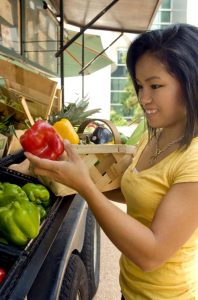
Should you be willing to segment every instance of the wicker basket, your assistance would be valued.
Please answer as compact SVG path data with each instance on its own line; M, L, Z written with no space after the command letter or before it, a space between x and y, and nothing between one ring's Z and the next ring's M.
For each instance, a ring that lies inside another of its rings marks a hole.
M129 165L131 164L134 151L134 146L128 146L120 144L115 145L78 145L74 146L77 150L81 157L84 161L88 168L92 179L101 192L105 192L119 188L122 175ZM42 183L50 188L55 195L64 196L74 194L76 193L76 191L64 185L50 180L49 178L39 177L39 179Z
M97 145L93 144L83 145L73 145L73 146L84 161L88 168L92 179L101 192L104 192L116 189L120 187L121 178L124 172L131 163L135 147L118 143L116 142L120 142L120 135L114 125L110 121L102 119L89 119L80 126L78 133L83 133L87 125L91 122L96 121L100 121L106 124L111 130L114 136L114 140L116 144L101 144ZM49 178L45 178L41 177L43 178L39 178L43 184L47 185L56 195L64 196L77 193L76 191L59 183L51 181Z

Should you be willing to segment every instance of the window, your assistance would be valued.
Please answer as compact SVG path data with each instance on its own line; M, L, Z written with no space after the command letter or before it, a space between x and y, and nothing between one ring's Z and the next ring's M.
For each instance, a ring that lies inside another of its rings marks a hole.
M114 104L118 104L122 105L122 100L126 99L128 96L128 92L122 91L111 91L111 101L112 99L111 103Z
M19 1L15 0L16 1L8 0L1 0L0 3L0 45L8 51L15 53L20 54L20 32L19 27L20 29L19 18Z
M122 65L124 66L119 65L113 73L112 71L111 77L127 77L128 72L126 66Z
M161 6L162 9L170 9L171 7L171 0L163 0Z
M29 65L33 65L43 71L54 75L58 75L58 68L60 61L60 59L55 58L55 53L58 49L59 31L59 24L55 17L50 14L48 10L43 9L43 0L26 0L22 1L18 0L0 0L0 51L8 56L17 60L26 60Z
M128 79L128 74L127 69L125 64L126 58L127 49L126 49L121 48L117 50L117 60L118 64L116 70L112 72L111 77L111 109L122 115L122 101L126 96L126 91L124 90Z
M121 104L116 104L118 105L114 104L111 104L111 110L115 111L117 114L122 115L123 115L123 109Z
M118 114L122 116L128 116L127 112L125 112L125 109L123 104L126 99L128 98L129 94L127 90L126 91L126 86L128 82L128 71L126 65L126 59L127 49L125 48L119 48L117 52L117 60L118 64L116 69L112 72L111 77L111 110L115 111Z
M160 15L161 13L161 23L170 23L171 19L171 15L170 11L161 11Z
M125 87L128 80L124 78L112 78L111 81L111 90L115 91L116 90L123 90Z
M159 8L159 10L156 15L152 26L152 29L156 29L165 28L173 22L173 6L172 8L173 3L172 0L162 0L161 5Z
M45 69L56 74L58 66L57 59L54 55L58 48L58 23L56 19L51 16L48 11L43 9L43 5L42 1L38 0L28 0L25 11L25 22L26 26L25 39L26 42L24 48L25 55L27 59Z
M117 63L120 64L125 64L126 60L127 50L123 48L119 48L117 52Z

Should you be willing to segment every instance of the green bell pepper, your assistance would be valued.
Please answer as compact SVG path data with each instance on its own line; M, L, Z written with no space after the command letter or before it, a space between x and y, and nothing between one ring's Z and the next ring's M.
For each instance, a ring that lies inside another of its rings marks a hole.
M42 205L37 205L35 204L39 211L40 215L40 221L43 221L47 214L46 210L45 209Z
M31 238L35 238L39 234L40 218L40 213L38 208L32 203L28 201L24 198L22 198L8 204L3 207L0 207L0 231L3 236L10 242L19 246L25 246Z
M27 183L21 188L24 190L28 197L30 201L35 203L36 204L41 205L45 208L49 206L50 204L50 194L46 187L40 184L28 183Z
M0 182L0 207L4 206L14 201L18 201L20 199L25 199L28 201L27 195L26 194L18 185L9 183L7 182L4 183Z

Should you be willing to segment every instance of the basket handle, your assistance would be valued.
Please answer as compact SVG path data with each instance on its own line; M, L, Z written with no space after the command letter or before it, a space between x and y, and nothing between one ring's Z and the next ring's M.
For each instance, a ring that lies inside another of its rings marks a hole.
M99 121L107 125L108 127L111 131L113 135L115 144L121 144L121 140L120 135L115 125L110 121L105 119L100 119L94 118L92 119L86 119L79 127L77 133L83 133L88 124L93 122L95 121Z

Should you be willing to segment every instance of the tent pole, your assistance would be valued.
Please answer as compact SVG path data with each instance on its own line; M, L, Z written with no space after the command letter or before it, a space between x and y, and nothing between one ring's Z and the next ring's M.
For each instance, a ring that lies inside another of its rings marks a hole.
M58 16L56 15L48 5L46 1L43 1L43 9L47 9L58 22L59 24L60 29L59 48L60 50L64 45L64 6L63 4L64 0L60 0L59 5L59 9L60 11ZM62 108L64 105L64 54L63 52L59 54L60 58L60 74L62 97ZM60 17L60 20L57 19L57 17ZM49 49L48 51L45 52L49 52Z
M87 29L94 23L104 14L117 2L120 0L114 0L107 6L86 25L83 27L81 29L77 34L62 47L55 53L55 57L59 57L63 51L71 45L77 38L81 36L83 32Z
M88 63L83 67L82 68L79 73L80 74L84 73L84 72L93 62L97 60L97 58L98 58L108 49L124 34L122 33L114 40L104 49L95 57Z
M85 60L85 50L84 52L85 43L84 32L82 35L82 69L84 68ZM84 98L84 83L85 85L84 76L84 71L81 72L82 80L82 98Z
M63 0L60 0L60 48L62 48L64 44L64 9ZM62 107L64 107L64 75L64 52L62 52L60 56L60 76L61 82L62 100Z

